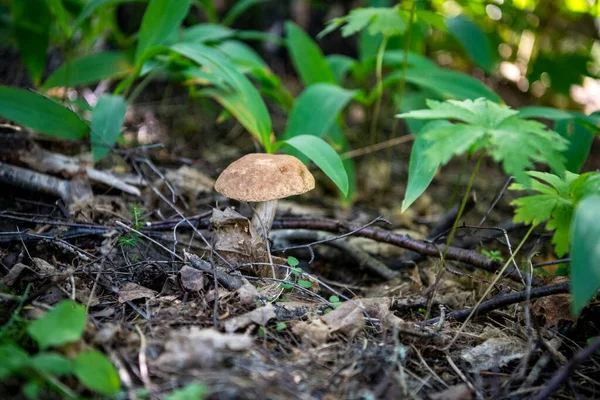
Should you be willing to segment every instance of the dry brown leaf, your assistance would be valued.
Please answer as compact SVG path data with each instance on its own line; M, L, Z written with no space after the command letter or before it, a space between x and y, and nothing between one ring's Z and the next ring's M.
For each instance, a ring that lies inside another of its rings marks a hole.
M365 325L363 311L351 302L344 302L341 306L322 316L321 320L328 326L331 333L338 332L342 333L347 337L351 339L358 333L363 330Z
M156 296L157 292L132 282L129 282L119 289L119 302L121 303L142 298L151 298Z
M252 340L251 336L236 334L224 334L212 329L200 329L197 327L191 327L172 332L170 337L165 346L165 350L154 363L158 368L168 371L178 371L189 368L204 368L213 367L229 357L232 353L247 350L252 344Z
M316 319L309 322L302 321L295 324L292 329L294 333L301 337L303 342L313 345L318 345L326 343L328 339L330 334L330 330L328 326L320 319Z
M239 316L224 320L223 323L225 330L230 333L246 327L253 323L264 327L271 319L276 319L276 315L272 303L256 309L252 311Z
M567 322L575 322L576 320L571 313L571 296L568 294L557 294L551 296L543 297L535 302L532 307L532 312L538 317L543 318L543 327L548 328L558 326L562 323Z
M255 286L246 281L239 289L235 290L242 304L248 305L253 304L256 298L261 296Z
M11 287L16 281L24 270L28 268L27 266L21 263L18 263L14 265L13 266L5 276L0 279L0 285Z
M489 370L498 368L505 365L511 361L519 359L525 355L526 349L525 343L516 337L499 337L495 338L491 338L476 347L465 349L460 353L460 357L471 365L471 371L476 372Z
M181 284L184 289L189 291L196 292L202 290L204 286L204 274L200 271L187 265L184 265L179 272L179 276Z

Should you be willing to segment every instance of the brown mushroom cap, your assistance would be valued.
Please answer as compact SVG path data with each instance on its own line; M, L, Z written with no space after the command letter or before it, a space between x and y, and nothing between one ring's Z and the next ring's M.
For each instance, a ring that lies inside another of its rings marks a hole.
M241 201L260 202L279 199L307 192L315 188L315 181L313 176L302 162L293 156L256 153L247 155L230 164L220 175L215 184L215 190L229 198Z

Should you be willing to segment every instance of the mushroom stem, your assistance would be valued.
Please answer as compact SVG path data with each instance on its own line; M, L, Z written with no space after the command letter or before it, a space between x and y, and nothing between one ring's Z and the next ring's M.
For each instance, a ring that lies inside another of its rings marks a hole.
M271 228L274 220L277 208L277 200L271 200L265 201L256 203L256 204L253 216L251 220L252 227L259 233L264 240L267 240Z

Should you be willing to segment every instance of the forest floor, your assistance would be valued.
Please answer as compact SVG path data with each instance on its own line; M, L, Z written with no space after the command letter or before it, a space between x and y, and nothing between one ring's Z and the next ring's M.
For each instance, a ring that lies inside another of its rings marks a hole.
M359 183L355 204L343 207L331 185L317 172L317 189L303 196L280 202L270 242L274 266L223 265L215 248L215 236L235 232L253 212L247 204L229 200L214 191L212 185L222 169L243 154L255 151L239 126L230 121L218 126L194 114L173 116L167 124L168 104L135 107L128 115L126 138L139 142L99 166L124 185L125 192L76 173L41 163L50 153L77 154L81 147L35 138L7 125L2 133L17 149L2 152L2 161L93 187L93 195L67 204L35 191L3 186L1 200L2 284L13 296L2 297L2 325L19 296L25 295L24 316L31 316L67 297L87 305L89 320L84 341L106 353L120 371L125 396L133 399L144 391L155 399L192 381L205 383L212 398L390 399L405 398L455 399L528 398L540 393L600 329L600 310L592 304L576 322L570 315L568 288L560 264L538 269L530 276L527 268L554 259L547 232L539 226L517 255L518 270L510 262L505 277L494 283L496 272L509 258L528 229L513 223L511 201L516 195L506 188L507 179L490 159L483 163L445 263L440 257L473 164L459 159L443 169L425 194L405 214L400 211L408 170L410 143L357 158ZM589 358L553 396L594 398L600 390L600 359ZM241 216L225 216L224 230L215 227L215 209L222 210L232 206ZM485 300L472 318L470 312L480 299ZM184 131L201 130L195 137ZM85 160L68 158L82 166ZM6 393L18 393L17 388L8 388ZM163 142L160 147L144 144Z

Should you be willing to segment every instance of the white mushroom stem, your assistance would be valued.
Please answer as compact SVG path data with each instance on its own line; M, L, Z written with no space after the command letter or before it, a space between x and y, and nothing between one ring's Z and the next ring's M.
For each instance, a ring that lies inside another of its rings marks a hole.
M268 239L268 236L270 231L276 214L277 206L277 200L271 200L265 201L256 203L256 204L253 216L251 220L252 227L259 233L264 240Z

